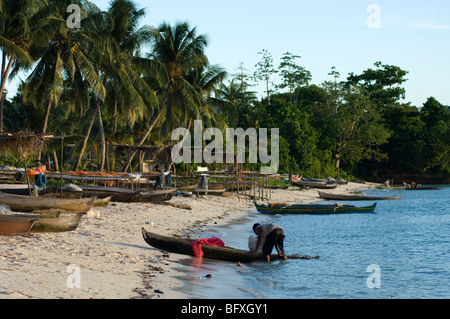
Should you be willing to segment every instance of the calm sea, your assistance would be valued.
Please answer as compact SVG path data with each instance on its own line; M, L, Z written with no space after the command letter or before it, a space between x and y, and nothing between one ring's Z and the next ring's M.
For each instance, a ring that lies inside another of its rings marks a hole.
M184 284L178 290L191 298L241 299L256 298L270 298L277 299L332 298L336 299L353 298L375 299L380 298L450 298L450 187L440 184L441 190L408 191L404 190L370 190L365 193L380 196L403 196L400 200L377 201L376 214L310 215L280 215L270 216L259 214L255 210L249 211L247 217L225 227L210 228L199 235L203 237L218 236L229 246L246 249L248 237L252 234L251 227L254 222L270 222L281 226L285 232L285 249L288 254L319 255L320 259L306 260L294 260L250 263L238 268L234 263L187 257L180 265L179 270L183 273L178 277ZM371 205L374 201L347 202L361 206ZM211 274L212 278L206 278L206 274Z

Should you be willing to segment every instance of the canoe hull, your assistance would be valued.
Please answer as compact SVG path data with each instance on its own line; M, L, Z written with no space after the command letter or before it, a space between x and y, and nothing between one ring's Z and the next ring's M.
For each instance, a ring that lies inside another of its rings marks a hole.
M1 221L0 219L0 235L17 235L28 234L32 228L35 223L35 219L30 219L32 220L20 221Z
M257 211L263 214L322 214L333 214L356 213L374 213L376 203L370 206L362 207L355 206L349 205L307 205L309 204L301 205L260 205L254 202Z
M390 197L370 196L355 195L339 194L333 194L321 192L319 190L319 197L324 199L331 200L348 200L352 201L357 200L394 200L401 199L401 196Z
M300 181L296 181L298 182L294 182L293 184L299 187L305 188L309 188L328 189L333 189L337 188L338 184L331 184L319 182Z
M26 212L30 212L35 210L44 209L42 210L56 208L66 210L68 211L85 212L89 211L92 207L94 203L96 198L94 197L87 199L69 199L57 198L41 197L27 196L7 194L0 192L0 205L5 205L9 206L12 211Z
M33 227L28 231L33 233L44 232L59 232L72 231L76 229L80 223L84 213L63 214L56 216L50 214L16 213L18 214L4 215L0 215L0 222L12 222L20 224L28 223L31 221L35 221Z
M143 239L152 247L175 253L183 254L193 256L194 254L191 244L192 241L188 239L183 239L172 237L164 236L149 232L142 228ZM261 261L265 260L264 256L261 254L252 253L248 251L226 247L219 247L204 245L202 245L203 258L207 258L225 261L240 262L246 262ZM279 255L273 254L271 256L271 260L280 259ZM312 259L305 257L300 257L288 256L288 258Z
M178 189L153 189L133 190L121 188L109 187L82 186L82 193L87 196L95 196L99 198L111 197L111 201L116 202L146 202L157 203L170 200L174 195Z

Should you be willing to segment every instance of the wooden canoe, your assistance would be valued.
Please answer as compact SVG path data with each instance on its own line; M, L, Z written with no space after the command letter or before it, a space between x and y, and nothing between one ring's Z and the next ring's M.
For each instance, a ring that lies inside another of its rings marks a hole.
M370 206L362 207L350 205L345 205L339 204L331 205L309 204L298 204L290 205L277 203L269 204L258 204L254 202L257 211L263 214L333 214L356 213L374 213L376 203Z
M36 221L36 219L29 218L29 219L21 221L19 221L3 218L2 219L0 215L0 235L18 235L25 234L29 233Z
M394 200L401 199L401 196L388 197L374 196L353 195L345 194L332 194L319 191L318 190L319 197L324 199L331 200L351 200L349 201L358 200Z
M57 198L76 199L87 198L89 197L85 197L83 192L69 191L64 191L61 193L59 189L48 190L47 188L47 191L40 193L39 196ZM112 196L107 196L109 197L101 198L97 197L94 202L93 207L104 207L108 206L111 200Z
M91 209L96 199L95 197L84 199L69 199L45 197L26 196L20 195L7 194L0 192L0 205L5 205L9 206L12 211L26 212L30 212L36 210L45 210L54 208L61 209L69 211L82 212L86 213Z
M31 232L59 232L72 231L76 229L79 225L84 214L85 213L71 213L59 215L59 214L56 215L52 213L48 214L26 213L15 213L8 215L0 215L0 221L7 221L21 223L19 222L25 223L31 220L36 221L30 231Z
M193 240L166 236L161 235L149 232L142 228L143 239L152 247L175 253L184 254L194 256L194 253L191 244ZM231 248L229 247L220 247L205 245L202 244L203 258L207 258L225 261L240 262L246 262L261 261L265 260L264 256L261 254L252 253L249 251ZM307 259L318 258L318 256L314 257L292 255L287 257L290 259ZM273 254L270 256L271 260L280 259L279 255Z
M437 187L426 187L420 186L415 188L413 187L407 187L404 189L409 190L441 190L441 188Z
M91 186L84 186L84 185L79 187L83 188L82 189L82 193L87 196L95 196L101 198L111 197L111 201L120 202L147 202L156 203L169 200L173 197L177 189L145 189L135 190L124 188L113 187Z
M306 181L300 180L292 183L295 185L304 188L310 188L329 189L333 189L337 188L338 184L329 184L326 182L320 182Z
M225 193L226 189L227 188L213 188L211 189L207 189L209 190L203 189L197 189L196 193L200 194L201 195L212 195L221 196Z

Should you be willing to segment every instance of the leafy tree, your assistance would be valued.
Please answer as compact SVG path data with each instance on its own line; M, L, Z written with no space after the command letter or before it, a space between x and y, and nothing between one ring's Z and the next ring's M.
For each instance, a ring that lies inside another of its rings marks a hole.
M4 91L7 81L11 74L14 64L18 67L28 68L33 64L33 58L29 55L30 48L34 38L38 36L41 25L42 12L47 13L44 9L47 1L31 0L4 0L0 2L0 47L2 51L2 62L0 78L0 132L4 130L3 123L3 109Z
M42 132L46 132L51 106L57 106L59 99L66 87L68 81L74 86L74 98L86 105L88 100L88 89L92 89L97 95L105 97L105 90L100 78L91 62L94 40L85 33L80 31L76 28L69 28L66 22L68 17L67 6L74 2L70 0L60 0L52 2L55 12L46 41L33 43L31 50L32 54L38 62L27 79L24 91L24 100L34 103L38 107L45 104L45 112L42 125ZM91 12L84 9L82 18L86 19Z
M401 69L400 67L392 65L383 64L379 61L374 64L377 69L368 69L364 71L359 76L351 72L347 78L347 84L351 84L363 86L369 95L370 99L374 102L381 111L383 111L389 108L398 106L400 100L405 98L405 89L401 86L407 79L404 77L409 73L406 71Z
M421 118L425 125L424 148L425 153L422 159L423 166L422 169L426 171L434 171L434 173L443 174L450 174L450 112L448 108L440 103L433 97L429 97L422 107L420 111Z
M188 23L179 23L174 26L164 23L157 28L152 28L151 31L153 39L153 51L149 56L153 63L152 68L161 84L160 87L164 92L160 98L159 109L140 138L136 145L142 145L167 107L166 103L170 94L176 93L188 98L193 91L191 85L185 78L186 73L200 65L207 65L208 61L204 51L207 44L207 40L205 35L196 35L196 28L190 29ZM132 161L138 150L131 152L129 159L124 168L125 172L130 166Z
M269 87L270 83L270 79L272 75L278 72L273 66L273 59L271 53L264 49L257 53L262 56L260 61L254 66L258 68L254 73L254 77L258 80L265 81L266 90L268 105L270 105L270 93L272 92Z
M296 64L295 63L296 58L297 59L301 57L297 55L293 55L291 52L286 52L282 57L279 67L279 71L282 79L282 83L276 86L282 89L288 88L289 93L290 97L290 102L293 103L293 93L296 88L302 86L307 86L311 78L311 73L303 67Z

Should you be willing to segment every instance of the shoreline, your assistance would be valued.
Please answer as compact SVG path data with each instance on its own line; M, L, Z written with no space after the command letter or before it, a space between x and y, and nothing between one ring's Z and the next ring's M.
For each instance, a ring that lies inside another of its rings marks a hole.
M248 210L254 209L253 201L235 196L223 197L210 195L205 198L201 196L197 198L177 196L169 202L191 206L192 210L182 209L170 206L147 203L110 203L108 207L93 208L83 219L79 227L74 231L58 233L33 233L23 236L0 236L0 267L2 271L0 286L0 299L140 299L146 298L163 299L185 299L190 297L174 289L183 283L175 277L180 255L161 251L150 246L143 240L141 232L142 227L163 235L175 234L185 236L202 230L207 226L216 226L225 225L245 216ZM270 202L308 203L320 200L317 194L317 189L293 190L274 189L271 195ZM371 183L349 183L328 191L335 193L346 193L352 190L371 188Z

